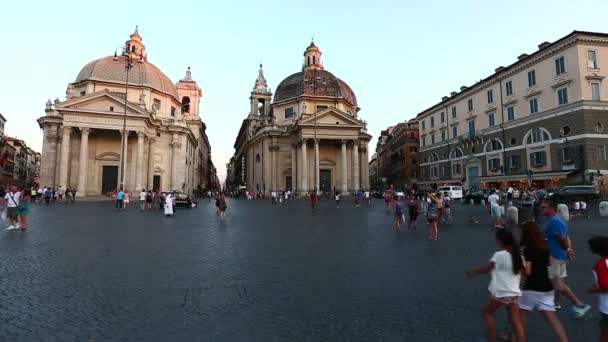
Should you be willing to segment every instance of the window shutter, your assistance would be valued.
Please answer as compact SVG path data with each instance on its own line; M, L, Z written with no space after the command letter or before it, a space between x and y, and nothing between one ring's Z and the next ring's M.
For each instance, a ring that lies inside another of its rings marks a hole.
M540 152L540 162L541 166L547 165L546 164L546 153L547 152L544 151Z

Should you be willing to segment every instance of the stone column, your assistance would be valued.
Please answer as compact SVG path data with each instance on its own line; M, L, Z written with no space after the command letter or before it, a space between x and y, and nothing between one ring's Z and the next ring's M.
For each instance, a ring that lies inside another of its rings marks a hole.
M172 141L170 145L171 147L171 154L170 175L170 189L168 190L175 190L176 174L174 170L175 164L175 152L177 145L177 138L175 134L173 134L172 139Z
M348 176L347 153L347 140L341 140L341 173L342 171L341 180L341 189L340 189L343 195L347 194L348 190L347 178Z
M307 139L302 139L301 146L301 162L302 160L301 167L301 185L300 190L302 193L308 191L307 176Z
M68 126L64 126L62 134L63 135L62 140L61 156L60 167L60 172L59 185L65 190L68 184L69 161L70 151L70 144L71 132L72 128Z
M359 171L359 154L358 150L359 144L358 140L353 141L353 150L352 154L353 162L352 172L353 176L353 191L357 192L360 188Z
M315 163L314 168L315 179L315 183L314 188L315 186L315 191L320 191L320 170L319 151L319 139L315 139L314 142Z
M148 165L147 172L148 170L147 177L148 181L147 188L152 190L156 190L152 189L153 185L154 167L154 145L155 139L149 136L148 141L149 145L148 150ZM159 190L161 189L156 189L157 190L161 191Z
M122 153L122 157L121 161L122 165L119 169L119 187L122 185L123 190L127 190L128 176L128 139L129 131L123 132L121 129L120 133L121 137Z
M57 188L60 184L60 172L62 149L61 130L58 126L57 128L57 132L56 151L57 151L55 159L54 170L53 188Z
M76 195L79 197L83 197L86 195L87 181L87 175L88 153L88 141L90 130L90 128L80 128L81 134L80 153L79 160L79 164L78 183Z
M277 143L273 140L270 147L271 155L271 190L274 191L278 191L277 187L278 179L278 171L277 167L278 163L277 158L277 151L279 147L275 145Z
M292 144L291 157L291 165L292 173L291 171L292 180L291 184L292 192L295 192L297 187L297 164L296 160L297 156L297 144Z
M137 146L136 163L136 169L135 167L136 175L136 186L135 190L138 191L142 189L143 177L143 165L144 143L144 139L145 135L143 131L137 132L138 140Z
M40 186L54 186L55 182L55 174L57 154L57 143L58 139L56 129L58 127L46 124L43 129L44 134L43 139L43 143L40 166Z

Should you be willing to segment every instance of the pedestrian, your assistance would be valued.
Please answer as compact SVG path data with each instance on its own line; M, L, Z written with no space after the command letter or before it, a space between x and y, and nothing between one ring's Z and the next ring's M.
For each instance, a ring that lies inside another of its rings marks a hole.
M63 200L64 192L64 188L63 190L62 186L59 186L58 190L56 192L57 197L58 197L57 201L60 202L64 201Z
M172 193L167 193L164 202L164 213L166 217L169 217L173 215L174 214L173 205L173 200L171 194Z
M448 224L452 224L453 223L453 219L451 205L451 200L450 196L446 193L446 194L443 198L443 212L442 223Z
M129 205L130 201L130 193L126 191L124 193L123 199L124 209L127 209Z
M25 231L28 227L27 215L31 212L31 198L35 198L35 195L31 196L25 187L21 193L22 197L21 197L19 205L17 208L17 214L19 217L19 222L21 231Z
M71 188L67 187L65 193L65 200L66 204L72 203L73 201L73 192Z
M547 219L543 232L549 247L550 256L549 277L557 294L563 295L573 303L572 314L575 318L583 317L591 308L589 305L582 303L572 290L567 285L565 281L567 274L567 260L574 259L575 254L572 248L571 241L568 235L568 227L566 223L557 213L557 203L550 200L543 200L541 204L541 209L544 215ZM555 307L561 308L558 302Z
M438 209L437 204L441 201L431 193L427 193L427 200L428 204L427 211L428 235L427 240L434 241L438 240L438 229L437 225L439 216L438 215Z
M442 193L440 192L436 193L435 193L434 197L436 198L436 202L435 204L437 208L437 225L438 223L443 221L443 216L444 212L443 207L443 202Z
M416 229L416 224L417 218L419 214L420 206L418 199L412 194L410 194L408 204L408 217L409 215L408 229Z
M489 195L488 200L490 204L490 210L492 219L492 223L495 229L496 228L504 228L501 217L502 215L501 209L499 203L500 199L495 190L493 188L490 192L490 197Z
M115 208L120 209L124 208L123 207L123 201L125 193L122 188L118 190L116 194L116 199Z
M494 314L500 307L506 307L508 312L509 320L516 338L516 341L520 342L525 341L525 335L519 312L518 300L521 295L520 286L520 275L523 268L523 261L520 254L518 245L512 233L507 230L502 229L496 231L496 240L499 250L493 254L489 262L485 264L470 270L466 273L468 277L473 277L477 275L491 273L491 281L488 288L490 293L490 297L483 310L483 315L486 331L486 341L491 342L496 341L496 330Z
M30 194L30 201L31 203L35 203L37 196L37 189L35 187L31 187Z
M3 200L6 202L7 212L7 217L9 221L10 225L5 230L14 230L19 229L19 224L17 221L17 209L19 206L21 198L21 192L18 191L16 186L13 185L5 195Z
M225 220L225 214L227 207L227 205L225 195L223 192L220 192L217 200L218 202L217 204L219 212L220 218L221 221Z
M360 206L361 201L363 197L363 192L360 190L358 190L356 194L356 206Z
M290 198L290 191L285 191L284 194L284 203L286 207L288 204L288 202Z
M148 210L152 210L153 194L151 190L147 190L149 191L146 194L146 198L145 198L147 209Z
M143 211L146 209L146 203L147 193L145 189L142 189L140 193L139 194L139 198L140 210Z
M595 263L593 271L594 279L594 285L587 291L591 294L598 294L598 309L601 315L599 324L600 326L600 334L599 341L602 342L608 341L608 237L604 236L596 236L589 239L588 243L592 253L597 255L601 258Z
M392 198L391 194L388 192L386 192L384 196L385 203L386 205L386 209L389 210L390 210L390 205Z
M52 190L50 188L46 188L43 195L44 196L44 200L46 205L50 205L51 200L52 196Z
M400 225L404 217L402 204L401 200L401 196L397 196L394 206L395 224L395 229L396 231L400 231Z
M39 186L37 190L37 196L36 196L39 202L42 202L43 200L43 195L47 188L45 185L44 188Z
M514 190L512 186L509 186L508 190L507 188L507 200L510 201L513 199L513 194Z
M311 204L313 210L316 210L317 202L318 199L316 190L310 194L310 198Z
M337 208L340 208L341 195L340 192L335 192L334 197L335 197L336 205Z
M528 313L536 309L539 310L552 329L558 341L565 342L568 340L565 330L555 312L555 294L553 286L549 278L548 270L550 259L549 248L542 232L540 225L532 221L528 221L522 226L521 243L521 248L523 252L524 262L524 279L522 289L522 295L519 301L519 306L522 325L525 331Z
M364 193L364 196L366 200L368 206L371 206L371 195L369 189L366 189Z
M55 201L53 202L57 201L57 193L55 188L51 188L52 196L52 201Z

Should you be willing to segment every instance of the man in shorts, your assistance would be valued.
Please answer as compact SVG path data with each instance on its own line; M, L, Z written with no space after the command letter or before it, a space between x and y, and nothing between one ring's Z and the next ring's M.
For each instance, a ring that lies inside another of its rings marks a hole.
M19 225L17 222L17 209L19 205L21 197L21 192L17 191L17 187L13 185L10 189L6 194L4 198L6 202L7 212L7 217L10 223L6 230L15 230L19 229Z
M557 203L550 200L543 200L541 203L541 209L547 220L543 230L544 235L547 240L550 254L549 277L556 292L556 298L558 294L563 295L571 301L574 306L572 308L572 315L577 318L583 317L591 308L589 305L582 303L572 290L566 285L567 270L566 266L569 259L573 259L575 255L571 245L571 241L568 235L568 227L566 223L557 213ZM557 303L556 307L561 307Z
M490 205L492 221L495 228L503 228L501 217L502 216L501 209L499 203L500 197L495 193L497 192L493 189L492 189L488 198Z

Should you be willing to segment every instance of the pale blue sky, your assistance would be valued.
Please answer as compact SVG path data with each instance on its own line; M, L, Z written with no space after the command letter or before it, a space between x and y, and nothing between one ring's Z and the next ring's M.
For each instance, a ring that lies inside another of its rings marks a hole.
M74 80L81 67L91 60L113 54L115 48L122 45L138 24L150 59L175 82L183 76L187 66L192 66L193 76L202 88L201 116L207 125L215 165L223 178L226 163L233 152L232 146L242 120L248 113L248 97L257 75L258 64L262 60L269 85L274 91L280 80L301 69L302 55L312 36L322 51L325 68L347 82L356 93L361 110L360 117L367 121L374 139L370 145L373 150L378 132L388 126L411 118L452 91L488 76L498 66L511 64L519 54L534 52L541 41L553 41L575 30L608 31L608 1L597 0L579 1L557 0L545 1L427 1L410 4L406 1L377 0L373 1L164 1L17 1L5 2L0 13L0 111L8 120L6 133L24 139L38 151L43 140L35 119L44 114L44 104L48 98L64 98L66 84Z

